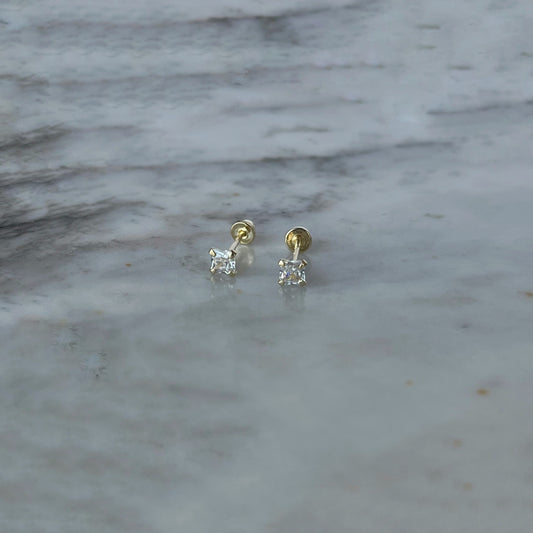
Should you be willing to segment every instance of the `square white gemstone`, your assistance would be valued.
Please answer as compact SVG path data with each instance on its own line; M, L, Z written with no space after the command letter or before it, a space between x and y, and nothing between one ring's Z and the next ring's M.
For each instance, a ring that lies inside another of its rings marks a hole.
M213 274L218 273L223 273L229 275L236 275L236 266L235 255L232 251L228 250L223 250L215 248L210 249L211 261L211 265L210 270Z
M306 285L305 265L306 263L302 260L281 259L279 262L280 269L279 276L279 285Z

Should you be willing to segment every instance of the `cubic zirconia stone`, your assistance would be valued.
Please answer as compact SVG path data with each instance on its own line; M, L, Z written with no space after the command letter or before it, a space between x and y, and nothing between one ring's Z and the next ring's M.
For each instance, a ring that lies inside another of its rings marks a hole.
M211 261L211 266L210 270L213 274L218 273L223 273L229 275L236 275L236 266L235 255L232 251L228 250L223 250L215 248L210 249Z
M306 283L305 267L306 263L302 260L281 259L279 262L280 269L279 276L279 285L305 285Z

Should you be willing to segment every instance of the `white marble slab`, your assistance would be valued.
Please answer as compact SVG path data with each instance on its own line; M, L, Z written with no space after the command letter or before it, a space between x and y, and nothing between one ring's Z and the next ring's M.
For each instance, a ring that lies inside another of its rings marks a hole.
M102 2L5 0L0 8L0 400L0 532L315 533L528 532L533 522L533 231L533 76L532 3L508 0L442 1L202 1ZM291 226L306 225L314 235L306 290L281 293L276 283L278 258L288 256L282 237ZM208 248L230 245L229 226L244 216L256 221L257 239L239 258L242 270L232 284L210 281Z

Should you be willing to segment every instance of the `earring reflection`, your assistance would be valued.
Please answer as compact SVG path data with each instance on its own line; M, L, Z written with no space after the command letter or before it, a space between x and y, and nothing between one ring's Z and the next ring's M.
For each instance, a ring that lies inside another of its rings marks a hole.
M305 287L283 286L279 287L279 292L282 298L282 301L285 308L290 311L297 311L299 312L305 310L305 299L306 291Z

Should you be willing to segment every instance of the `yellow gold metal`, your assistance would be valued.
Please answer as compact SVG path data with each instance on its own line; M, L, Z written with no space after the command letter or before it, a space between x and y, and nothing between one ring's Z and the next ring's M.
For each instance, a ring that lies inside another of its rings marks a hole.
M278 264L280 268L278 281L279 285L286 286L297 285L302 286L306 286L306 277L305 268L308 262L304 259L298 259L299 253L307 250L311 246L312 240L310 232L305 227L295 227L288 231L285 237L285 242L287 246L292 253L292 259L281 259Z
M285 238L285 242L290 251L294 252L297 247L299 248L299 252L303 252L307 250L311 246L312 242L311 234L306 228L302 227L295 227L287 232Z
M235 259L237 254L236 250L240 244L249 244L255 239L255 227L252 221L248 220L242 220L234 223L231 228L231 234L234 240L228 250L220 250L212 247L209 251L210 256L212 257L210 270L213 274L219 272L232 276L236 274L236 264Z
M240 239L236 239L232 244L229 249L229 250L232 254L233 257L236 253L236 249L240 243L241 242Z
M301 240L299 236L295 236L294 238L293 236L292 242L295 243L292 260L295 261L297 261L300 250L300 242Z
M302 227L295 227L287 232L285 238L285 242L290 251L294 253L292 259L295 262L298 258L299 253L305 251L311 246L312 240L310 232L306 228Z
M250 220L246 219L244 220L235 222L231 228L231 235L233 239L239 243L247 245L252 243L255 238L255 224Z

